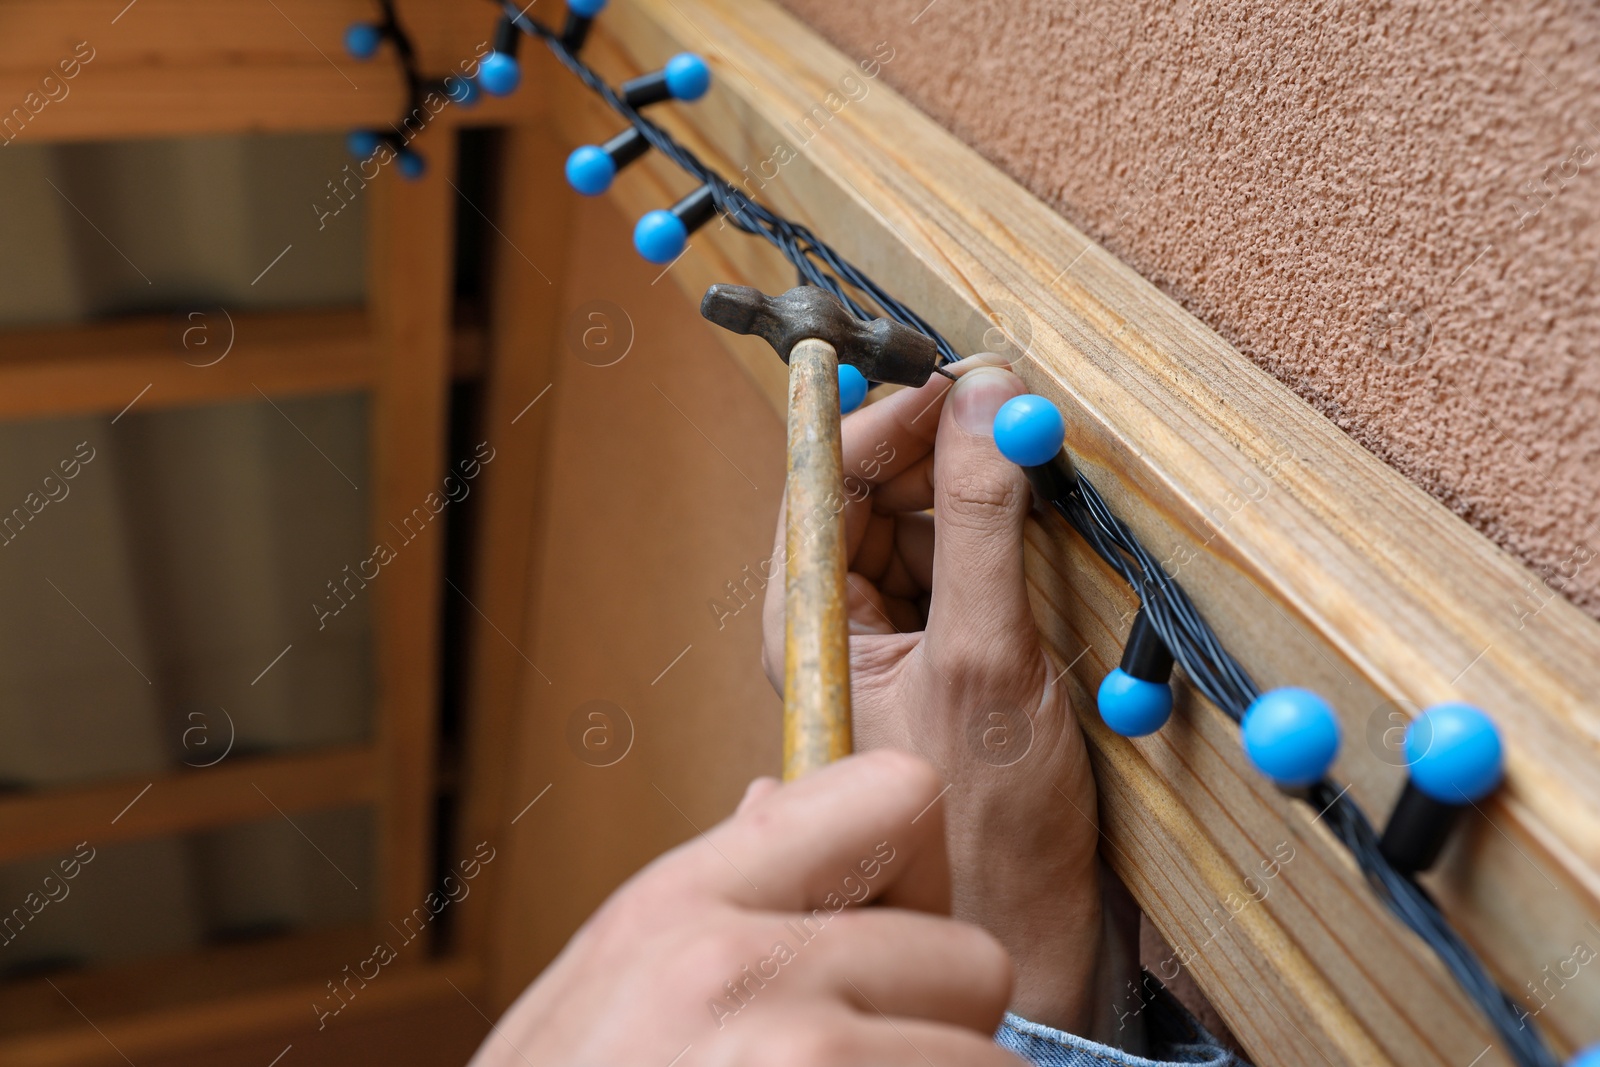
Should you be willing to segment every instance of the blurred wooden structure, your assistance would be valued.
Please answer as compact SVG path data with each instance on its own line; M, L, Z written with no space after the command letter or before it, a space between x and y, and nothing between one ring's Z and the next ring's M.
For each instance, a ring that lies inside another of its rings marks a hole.
M272 396L363 387L373 394L374 517L406 511L442 479L451 359L484 380L483 432L503 456L484 475L469 588L464 752L438 750L442 575L439 551L411 553L377 594L378 732L372 744L160 781L120 833L153 836L256 814L249 783L272 775L274 799L289 813L359 801L380 813L380 924L413 909L431 888L439 795L455 797L460 845L489 840L502 854L448 944L375 983L339 1036L318 1035L307 1007L342 966L367 954L373 931L350 930L61 981L74 1007L35 985L0 991L0 1017L28 1019L0 1035L0 1062L24 1064L207 1063L219 1048L275 1053L292 1041L294 1062L448 1062L548 961L588 910L639 862L727 811L744 777L776 769L777 707L755 670L754 611L721 628L705 607L757 559L777 500L784 376L764 345L701 327L689 303L713 280L784 289L793 275L764 243L708 226L680 262L661 274L635 263L615 207L635 216L687 192L684 175L650 156L621 176L606 203L578 205L560 179L567 149L614 133L617 119L530 44L523 90L470 111L448 108L423 138L433 177L374 186L370 305L345 312L270 316L250 327L261 342L224 373L202 378L161 355L158 327L138 322L4 337L0 416L117 410L149 381L143 405L202 403L260 387ZM1366 740L1382 709L1456 697L1484 704L1511 740L1510 782L1469 825L1428 885L1507 987L1518 990L1600 933L1600 627L1558 599L1521 625L1527 572L1346 438L1225 343L877 81L863 98L825 105L840 79L862 70L766 0L618 0L600 20L585 54L612 82L654 67L681 49L705 53L718 79L705 101L652 114L726 175L757 165L821 107L827 118L757 195L820 232L968 351L1004 343L1028 355L1019 370L1069 416L1068 447L1124 519L1175 569L1221 636L1263 684L1305 684L1328 693L1345 718L1346 750L1335 770L1376 821L1385 815L1402 773ZM1172 727L1132 743L1099 728L1089 694L1116 657L1133 599L1082 544L1056 524L1029 529L1034 600L1047 643L1069 672L1100 776L1105 853L1259 1064L1503 1063L1484 1026L1425 949L1384 912L1312 812L1281 797L1247 766L1227 720L1187 690ZM90 38L104 57L28 137L80 139L388 125L402 101L389 58L356 68L336 50L345 24L373 16L364 1L203 4L181 0L17 0L0 15L0 101L20 100L55 59ZM502 128L490 304L482 331L458 328L451 307L453 131L463 122ZM6 855L57 847L134 791L123 784L0 800ZM491 34L494 6L401 0L426 71L451 69ZM598 278L631 321L627 373L600 379L571 357L567 333ZM599 691L644 712L606 723L649 751L606 767L568 745L572 716ZM1596 1038L1600 984L1566 986L1538 1018L1565 1045ZM1297 855L1267 899L1236 913L1224 903L1286 842ZM682 686L679 710L715 690L714 707L668 719L661 687ZM667 442L647 456L603 436L623 426ZM693 544L663 544L664 514L695 522Z

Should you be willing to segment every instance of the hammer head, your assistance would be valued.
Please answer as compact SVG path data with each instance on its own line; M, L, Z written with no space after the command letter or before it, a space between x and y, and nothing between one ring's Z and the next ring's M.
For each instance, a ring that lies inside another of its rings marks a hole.
M787 364L792 348L802 340L815 338L827 342L836 350L840 362L854 365L870 381L919 386L925 383L936 370L939 352L932 338L888 318L864 322L855 318L835 296L811 285L796 287L775 298L749 287L718 284L709 287L701 303L702 317L733 332L759 336L768 341Z

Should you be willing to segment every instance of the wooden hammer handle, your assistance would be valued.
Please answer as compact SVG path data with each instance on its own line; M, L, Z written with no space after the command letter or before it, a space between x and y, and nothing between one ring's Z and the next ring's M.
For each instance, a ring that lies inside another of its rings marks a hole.
M846 584L846 544L837 352L828 342L808 338L794 345L789 357L787 517L786 534L786 605L783 778L788 781L850 753L852 749Z

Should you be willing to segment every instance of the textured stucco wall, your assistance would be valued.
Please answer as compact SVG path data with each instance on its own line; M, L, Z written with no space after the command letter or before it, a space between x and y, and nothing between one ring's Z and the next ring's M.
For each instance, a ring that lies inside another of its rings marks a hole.
M1600 617L1600 210L1600 12L1593 3L1442 0L1432 3L1229 3L1218 0L882 0L783 0L851 55L866 56L883 40L896 50L881 76L1302 395L1353 437L1527 563L1554 588ZM1520 611L1534 611L1550 591L1534 586Z

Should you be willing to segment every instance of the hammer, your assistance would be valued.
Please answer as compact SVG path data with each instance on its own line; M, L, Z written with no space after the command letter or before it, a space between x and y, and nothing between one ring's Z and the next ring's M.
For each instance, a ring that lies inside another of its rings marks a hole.
M845 505L838 368L841 362L855 365L869 381L921 386L939 369L936 342L922 333L888 319L860 322L833 296L820 288L801 286L772 298L751 287L712 284L701 303L704 318L733 332L759 336L768 341L789 367L786 515L784 734L783 777L788 781L850 753L852 747L847 619Z

